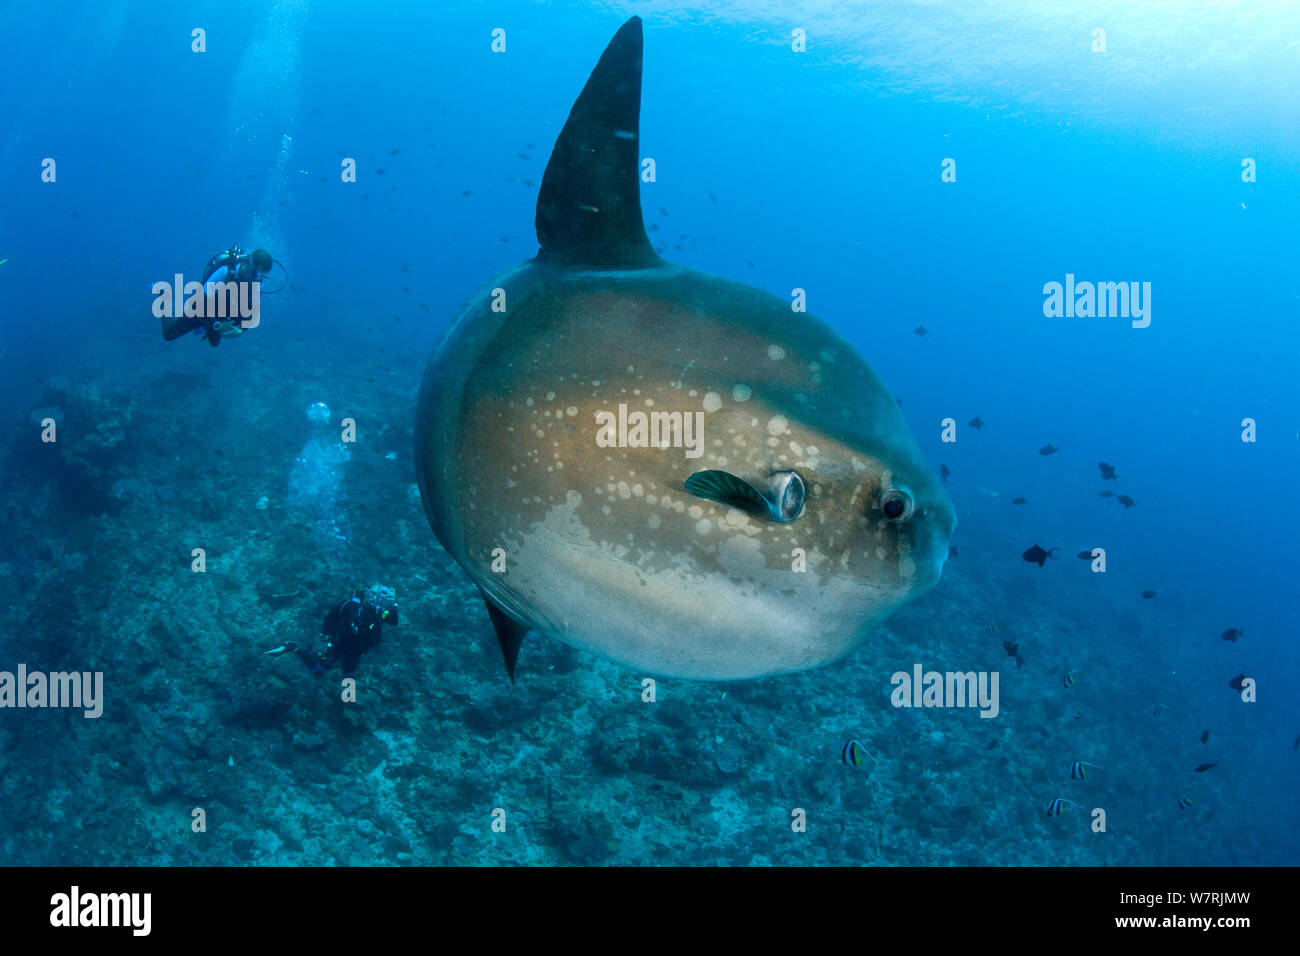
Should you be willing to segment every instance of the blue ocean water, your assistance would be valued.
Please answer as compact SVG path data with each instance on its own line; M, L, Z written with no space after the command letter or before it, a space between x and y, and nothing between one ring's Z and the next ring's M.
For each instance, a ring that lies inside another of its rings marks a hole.
M9 121L0 130L0 423L5 490L0 498L0 670L103 672L103 711L0 708L0 862L16 864L1297 864L1296 470L1300 460L1295 222L1300 221L1300 13L1282 4L889 4L574 4L106 3L8 10L0 50ZM535 254L534 206L551 147L601 50L630 14L645 21L641 148L658 172L641 190L645 222L664 257L789 298L793 288L879 372L952 499L960 522L941 584L893 617L844 662L785 677L721 684L660 680L654 704L642 701L642 675L536 635L525 644L512 688L479 595L430 532L415 485L413 420L423 364L462 302L487 278ZM230 243L270 249L288 275L254 329L213 349L200 339L161 340L150 287L200 267ZM272 646L316 637L325 611L376 580L395 588L402 619L363 660L355 705ZM1000 713L890 707L891 674L924 669L1000 673ZM1077 281L1150 283L1149 319L1045 316L1045 285ZM313 402L356 424L351 451L311 444ZM1062 550L1040 568L1021 557L1033 545ZM841 759L850 739L871 754L859 767ZM1079 782L1069 771L1078 759L1106 768ZM1105 574L1074 555L1105 547ZM1238 674L1254 678L1255 700L1228 685ZM1059 796L1079 805L1058 817L1043 812Z

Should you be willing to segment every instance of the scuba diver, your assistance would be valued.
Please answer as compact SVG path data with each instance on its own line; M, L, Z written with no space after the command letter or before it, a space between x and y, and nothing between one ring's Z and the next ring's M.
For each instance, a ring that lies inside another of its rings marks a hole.
M395 626L399 623L394 589L376 584L344 602L326 614L322 627L323 647L318 653L314 648L301 646L293 640L266 652L265 656L279 656L291 652L296 654L312 674L318 677L341 661L344 678L355 675L362 654L379 644L384 623Z
M261 282L271 270L275 262L267 250L259 248L247 254L236 243L228 249L213 256L206 265L201 279L208 302L212 301L216 283ZM222 317L208 315L203 317L182 315L162 318L163 340L172 341L192 331L201 330L209 345L216 347L222 338L239 336L247 327L238 315ZM277 288L265 294L281 291Z

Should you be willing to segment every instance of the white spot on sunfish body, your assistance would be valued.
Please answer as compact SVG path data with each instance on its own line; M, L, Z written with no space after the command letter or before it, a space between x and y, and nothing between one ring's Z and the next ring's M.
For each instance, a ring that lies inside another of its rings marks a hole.
M750 519L745 513L736 509L728 509L724 521L734 529L748 529L750 525Z
M785 349L778 345L769 345L767 353L772 360L777 361L783 360L786 355Z
M712 529L712 522L708 519L702 519L697 521L694 528L697 534L706 535L710 533Z
M721 397L715 392L710 391L704 396L703 403L703 407L706 412L715 412L721 409L723 403Z
M742 383L737 383L732 390L732 396L735 401L740 402L748 401L752 396L752 388L746 384Z
M776 415L771 418L767 424L767 429L772 436L779 436L788 433L788 421L784 416Z

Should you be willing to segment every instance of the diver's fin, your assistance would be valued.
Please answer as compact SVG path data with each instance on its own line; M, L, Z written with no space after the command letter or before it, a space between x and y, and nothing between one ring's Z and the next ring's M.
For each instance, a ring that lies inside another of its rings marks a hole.
M639 122L643 43L641 19L633 15L616 33L591 73L556 142L543 177L537 204L535 225L540 248L538 261L595 269L642 268L659 262L646 233L639 198Z
M768 517L772 515L772 506L769 500L748 482L728 472L719 470L707 470L692 474L684 483L685 490L698 497L738 508L752 514Z
M489 613L503 656L507 672L513 686L515 682L515 669L518 655L528 628L516 621L497 607L480 587L480 592Z

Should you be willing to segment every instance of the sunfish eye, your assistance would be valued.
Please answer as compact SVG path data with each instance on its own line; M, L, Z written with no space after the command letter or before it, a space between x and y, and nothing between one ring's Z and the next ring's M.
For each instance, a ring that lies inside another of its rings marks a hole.
M914 508L914 503L910 494L906 490L894 488L888 491L883 495L881 503L881 510L887 520L897 523L907 520L912 515Z
M787 471L774 474L771 479L773 517L782 522L791 522L798 518L802 511L806 498L806 486L797 472Z

